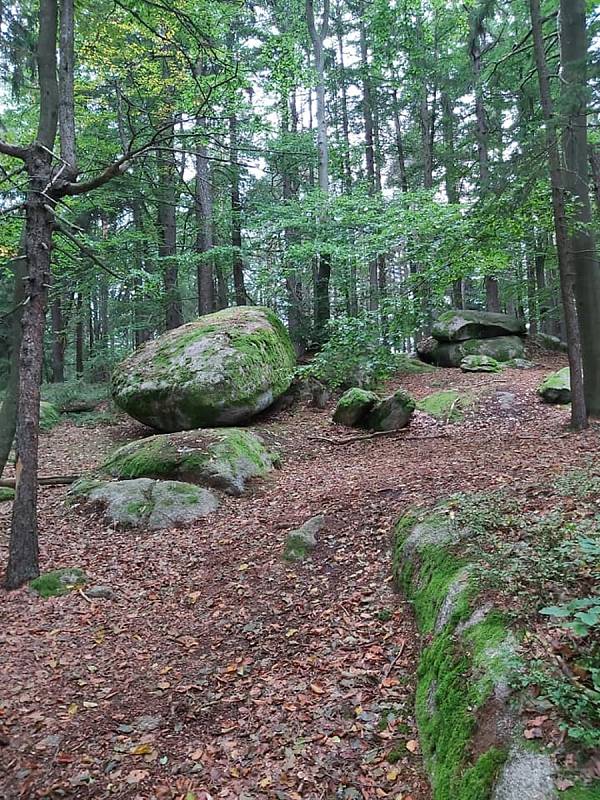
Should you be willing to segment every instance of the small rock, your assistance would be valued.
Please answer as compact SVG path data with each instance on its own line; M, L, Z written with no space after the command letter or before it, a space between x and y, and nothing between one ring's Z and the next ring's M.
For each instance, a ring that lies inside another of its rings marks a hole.
M87 596L93 599L112 599L114 596L114 592L110 587L106 586L93 586L86 590Z
M460 369L464 372L474 372L495 373L500 372L502 368L499 362L494 358L484 355L466 355L460 363Z
M382 400L374 406L366 418L365 425L372 430L377 431L390 431L400 429L406 427L409 423L416 406L415 402L411 396L402 389L398 389L394 394Z
M379 397L373 392L358 387L354 387L346 391L339 400L333 415L333 422L351 427L359 425L379 400Z
M136 729L141 732L149 732L155 730L160 726L162 719L160 716L154 716L144 715L135 719L133 723Z
M317 543L316 534L321 530L325 523L325 519L324 515L317 515L306 522L299 528L290 532L287 537L284 552L284 558L287 560L302 560L313 550Z

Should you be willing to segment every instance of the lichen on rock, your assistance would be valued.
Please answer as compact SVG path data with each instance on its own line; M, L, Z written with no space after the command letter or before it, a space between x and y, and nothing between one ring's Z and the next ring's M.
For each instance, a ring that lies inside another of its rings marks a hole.
M542 382L538 388L537 392L544 402L552 404L567 404L571 402L571 396L570 373L569 367L565 367L548 375Z
M404 389L398 389L394 394L379 401L368 414L365 419L365 426L374 431L390 431L400 429L405 427L409 424L416 406L414 399Z
M350 427L354 427L361 424L374 406L379 402L379 398L376 393L358 387L354 387L347 390L339 400L333 415L333 422Z

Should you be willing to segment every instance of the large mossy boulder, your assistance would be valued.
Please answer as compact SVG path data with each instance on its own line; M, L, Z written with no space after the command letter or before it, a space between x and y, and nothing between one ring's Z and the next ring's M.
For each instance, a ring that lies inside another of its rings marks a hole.
M185 482L152 480L147 478L114 482L88 482L84 487L75 483L69 493L72 499L85 506L100 508L108 521L121 528L140 528L153 530L180 526L205 517L216 510L219 504L215 495L206 489Z
M436 340L428 341L426 356L435 365L443 367L459 367L464 358L471 355L484 356L503 362L518 358L524 358L524 342L519 336L499 336L494 338L482 339L471 339L459 342L440 342Z
M436 340L444 342L457 342L472 339L485 339L503 336L523 336L527 333L524 320L504 314L473 310L450 310L441 314L432 326L432 335Z
M339 424L351 427L360 425L374 406L379 400L379 396L375 393L361 388L355 387L346 391L339 400L333 415L333 421Z
M267 448L262 438L248 430L233 428L218 429L200 429L167 434L160 434L132 442L119 448L102 464L101 471L121 480L140 478L167 478L220 489L232 495L242 495L247 479L265 476L279 461L278 455Z
M556 372L552 373L545 378L538 388L537 392L544 402L552 404L567 404L571 402L570 370L568 366Z
M403 389L399 389L392 395L378 402L369 413L366 418L364 423L366 427L374 431L388 431L397 430L406 427L409 423L416 406L414 399Z
M248 420L267 408L288 388L292 380L295 363L295 355L288 333L276 315L267 308L246 306L224 309L170 331L144 345L117 367L112 377L112 395L117 405L135 419L160 431L168 432L234 425Z

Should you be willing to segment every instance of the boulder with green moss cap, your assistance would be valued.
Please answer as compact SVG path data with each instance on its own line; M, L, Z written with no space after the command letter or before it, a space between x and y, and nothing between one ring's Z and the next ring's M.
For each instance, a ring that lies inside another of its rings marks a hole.
M242 306L222 310L170 331L145 344L116 368L112 377L112 395L117 405L135 419L160 431L167 432L234 425L248 420L267 408L288 388L293 378L295 355L288 333L279 319L269 308Z
M378 402L369 413L365 420L365 426L374 431L388 431L395 430L406 427L409 423L416 406L414 399L403 389L399 389L392 395Z
M486 339L501 336L523 336L527 333L524 320L504 314L475 310L450 310L441 314L432 326L432 335L436 340L444 342L457 342L472 339Z
M568 366L556 372L552 373L545 378L538 388L537 392L544 402L552 404L567 404L571 402L570 370Z
M102 464L101 471L121 480L140 478L168 478L220 489L232 495L243 494L247 480L265 476L278 462L279 456L267 447L263 439L249 430L234 428L218 429L200 429L167 434L160 434L132 442L119 448Z
M351 427L360 425L365 419L368 414L379 400L378 395L373 392L361 388L355 387L346 391L339 400L333 415L333 421L339 424Z

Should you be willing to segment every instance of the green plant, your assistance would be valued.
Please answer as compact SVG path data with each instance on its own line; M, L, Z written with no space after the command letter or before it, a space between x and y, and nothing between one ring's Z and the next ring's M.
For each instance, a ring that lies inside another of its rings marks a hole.
M586 636L595 628L600 628L600 594L598 596L574 599L566 604L558 606L549 606L541 609L540 613L546 615L562 619L562 625L570 630L578 636Z

